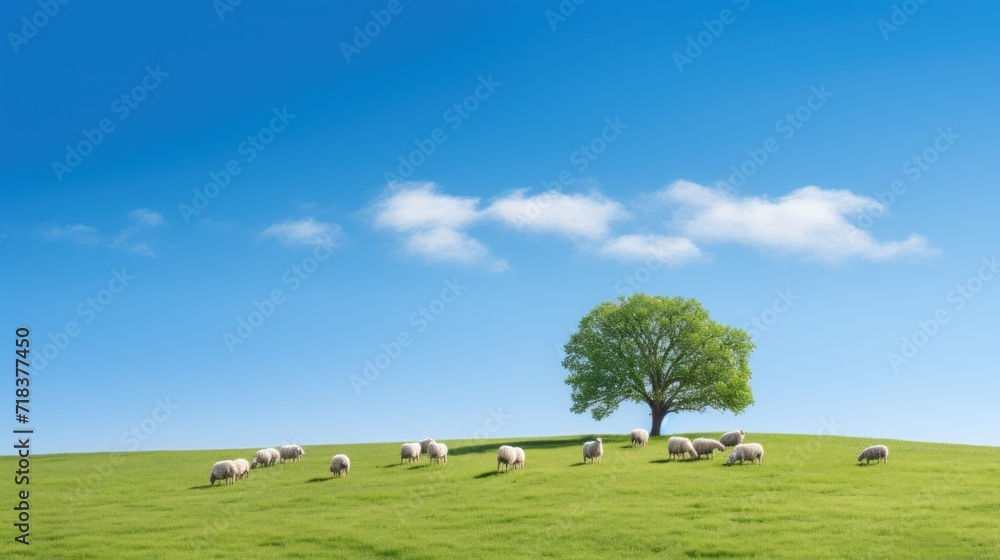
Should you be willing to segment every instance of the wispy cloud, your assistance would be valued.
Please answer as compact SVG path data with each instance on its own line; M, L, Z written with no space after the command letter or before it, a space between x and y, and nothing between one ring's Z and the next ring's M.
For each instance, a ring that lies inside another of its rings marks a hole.
M525 197L526 189L518 189L494 200L485 211L486 215L512 226L519 231L531 231L556 234L575 239L597 240L606 237L610 232L612 222L629 216L622 206L598 193L569 195L556 191L549 191L533 196Z
M500 273L508 268L505 260L494 257L488 247L466 232L467 228L482 218L478 198L445 195L436 184L408 182L390 184L386 192L372 207L375 227L394 231L402 237L403 248L405 252L431 262L451 262L484 267Z
M799 256L810 260L837 263L853 257L879 261L908 256L934 256L941 252L931 247L923 236L912 234L902 241L879 241L869 232L850 221L866 212L881 212L886 209L875 199L843 190L828 190L813 186L802 187L774 200L755 196L740 196L685 181L677 181L661 193L662 198L678 206L673 225L689 238L709 242L732 242Z
M341 235L341 229L339 225L325 222L319 222L312 218L290 219L270 225L261 234L261 238L272 238L288 246L301 245L332 247Z
M47 229L44 233L47 238L54 240L62 240L83 246L100 246L113 248L140 255L152 257L156 256L153 246L153 242L149 234L151 230L167 224L163 216L156 212L143 208L129 212L129 225L117 233L109 236L102 235L97 228L82 224L64 226L54 225Z
M148 241L133 241L134 236L147 229L160 226L166 223L164 217L160 214L147 209L138 209L130 212L129 217L132 223L126 228L117 234L111 242L112 247L123 249L127 251L146 256L156 256Z
M131 211L129 214L130 219L136 223L142 225L154 227L162 225L165 223L164 217L158 213L144 208Z
M57 240L66 240L79 245L96 245L100 243L101 239L99 234L96 228L80 224L65 226L53 226L45 231L45 236L50 239Z
M675 266L681 265L703 257L701 252L692 240L679 237L668 237L656 235L623 235L609 240L601 247L600 252L604 256L631 261L646 261L651 259L664 264Z

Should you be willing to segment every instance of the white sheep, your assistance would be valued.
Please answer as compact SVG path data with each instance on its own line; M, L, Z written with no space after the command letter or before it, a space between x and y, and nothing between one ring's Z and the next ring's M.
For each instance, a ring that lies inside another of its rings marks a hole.
M330 470L334 475L334 477L341 477L342 474L349 474L350 470L350 459L345 454L337 454L332 457L330 466Z
M699 457L703 457L707 456L714 459L714 451L723 451L727 448L719 441L706 438L698 438L693 440L692 444Z
M583 444L583 459L585 464L588 457L592 462L600 462L601 458L603 455L603 446L601 438L596 438L595 440L587 442Z
M645 447L648 443L649 435L648 431L644 429L639 428L632 430L631 435L631 443L633 446L638 445Z
M404 460L409 461L419 461L421 452L420 443L404 443L401 447L400 452L401 464Z
M420 449L422 454L427 454L428 452L429 446L431 443L435 443L435 440L432 438L426 438L419 441Z
M742 430L724 433L719 439L719 442L725 446L729 447L741 444L744 440L745 432Z
M238 468L234 462L230 460L226 460L224 461L219 461L213 465L210 476L210 485L213 485L217 481L225 480L227 485L235 483L235 479L237 475Z
M504 445L499 447L497 454L497 472L502 463L505 467L505 473L509 467L515 465L517 458L517 453L515 448L507 445Z
M249 477L250 465L246 459L238 458L233 460L233 461L237 468L237 472L236 476L241 479Z
M448 455L448 448L446 444L438 442L432 441L428 444L427 451L430 461L442 462L447 463Z
M280 448L279 453L281 462L288 460L294 460L300 462L302 457L305 453L302 447L295 445L285 445Z
M676 436L668 438L668 450L670 458L678 457L679 458L683 458L685 454L689 454L692 459L697 459L699 455L688 438Z
M877 464L881 461L885 462L887 465L889 451L886 445L875 445L864 449L858 457L858 463L865 459L867 465L871 460L875 460Z
M516 470L519 466L523 471L525 460L525 454L524 450L520 447L514 447L516 455L514 466Z
M727 465L731 465L738 460L742 466L744 460L755 462L762 464L764 454L764 450L761 444L755 443L743 443L735 446L727 459Z
M278 451L271 448L265 448L267 449L262 449L255 453L253 460L251 464L251 469L257 468L258 466L265 467L269 467L276 463L280 455Z

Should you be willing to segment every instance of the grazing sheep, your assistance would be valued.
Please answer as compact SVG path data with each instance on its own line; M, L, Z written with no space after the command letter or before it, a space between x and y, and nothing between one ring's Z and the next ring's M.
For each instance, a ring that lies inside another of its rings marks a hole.
M730 447L741 444L744 441L745 433L743 429L738 431L728 432L724 434L719 438L719 442L725 446Z
M703 457L707 456L714 459L714 451L723 451L727 448L719 441L705 438L698 438L693 440L692 444L699 457Z
M345 454L338 454L333 456L330 466L330 471L333 473L334 477L341 477L342 474L349 474L350 470L350 460Z
M448 453L448 448L446 444L432 441L428 445L428 454L430 461L442 462L447 463Z
M583 459L585 464L588 458L591 459L592 464L595 460L599 463L603 454L603 446L601 438L596 438L595 440L587 442L583 444Z
M246 459L238 458L233 461L237 468L237 478L249 478L250 465Z
M691 439L675 436L668 439L668 450L670 458L678 457L679 458L683 458L685 454L689 454L692 459L696 459L700 456L692 444Z
M259 466L266 467L274 465L279 459L280 455L277 449L270 448L262 449L255 453L254 459L251 464L251 469L256 468Z
M764 450L761 444L755 443L743 443L734 447L727 461L727 465L731 465L738 460L742 466L744 460L761 463L764 455Z
M514 448L516 455L516 459L514 465L515 470L519 467L523 470L525 461L525 453L523 449L519 447Z
M288 460L294 460L300 462L302 457L305 453L302 447L295 445L285 445L280 448L279 453L281 462Z
M401 459L400 464L405 460L410 462L415 461L419 461L421 452L421 448L419 443L406 443L401 446L400 455Z
M648 444L649 435L648 431L640 428L641 429L634 429L631 433L631 446L639 445L644 447Z
M858 457L858 463L865 459L867 465L871 460L875 460L877 464L881 461L884 461L887 465L889 450L885 445L875 445L864 449Z
M234 462L230 460L216 462L212 468L210 478L210 485L213 485L217 481L225 480L227 485L235 483L235 479L237 475L238 468Z
M429 445L436 442L433 438L425 438L418 442L420 446L421 453L426 454L429 452Z
M516 464L517 458L517 453L515 448L507 445L504 445L499 447L497 454L497 472L502 463L505 467L505 473L509 467Z

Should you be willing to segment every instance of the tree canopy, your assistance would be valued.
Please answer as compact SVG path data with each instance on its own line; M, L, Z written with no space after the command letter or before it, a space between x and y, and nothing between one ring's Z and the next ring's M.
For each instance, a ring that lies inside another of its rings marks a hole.
M638 292L630 297L602 303L581 319L578 329L564 346L566 356L561 364L570 372L565 382L572 387L572 411L579 414L589 410L595 419L600 420L610 415L625 401L645 403L651 408L652 422L651 435L659 435L663 419L670 413L715 409L740 413L755 402L749 384L751 373L747 359L755 347L747 331L715 322L697 300L680 297L653 296Z

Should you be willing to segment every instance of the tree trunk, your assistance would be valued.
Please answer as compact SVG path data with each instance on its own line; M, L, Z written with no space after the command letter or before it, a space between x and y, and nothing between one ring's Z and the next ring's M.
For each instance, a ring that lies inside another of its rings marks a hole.
M657 405L651 405L652 426L650 432L650 436L661 436L661 426L663 421L667 414L667 411L663 408Z

